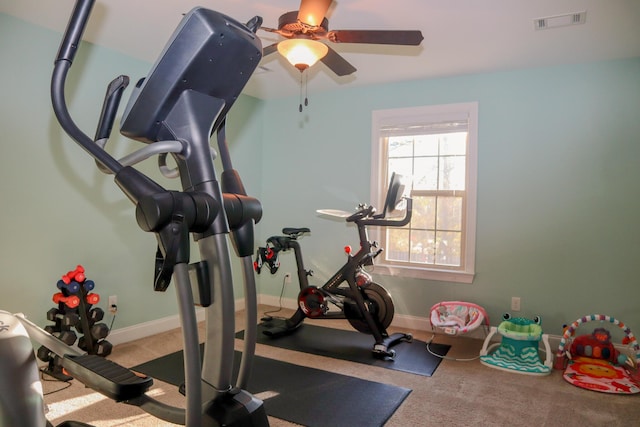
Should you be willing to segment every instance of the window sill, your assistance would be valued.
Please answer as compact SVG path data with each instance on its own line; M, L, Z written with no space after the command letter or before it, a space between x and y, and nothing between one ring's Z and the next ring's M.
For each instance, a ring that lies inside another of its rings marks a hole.
M472 283L476 273L468 272L457 272L445 270L440 270L419 268L402 266L395 266L376 264L372 272L377 274L430 280L463 283Z

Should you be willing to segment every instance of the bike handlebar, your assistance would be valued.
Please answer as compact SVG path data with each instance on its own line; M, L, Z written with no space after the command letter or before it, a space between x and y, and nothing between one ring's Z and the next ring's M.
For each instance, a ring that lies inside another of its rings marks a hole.
M404 219L393 220L384 218L376 218L373 216L377 210L372 206L362 205L358 211L346 218L346 221L369 226L382 226L401 227L408 224L410 222L412 214L412 198L404 198L407 202Z
M373 206L361 204L356 212L345 219L346 222L355 222L360 219L366 218L372 215L376 212L375 208Z

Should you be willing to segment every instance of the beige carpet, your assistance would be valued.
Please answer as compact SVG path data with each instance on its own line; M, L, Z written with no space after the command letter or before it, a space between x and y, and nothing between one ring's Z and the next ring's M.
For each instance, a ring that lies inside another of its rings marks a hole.
M291 351L258 344L257 355L347 375L408 388L413 390L386 425L394 427L423 426L627 426L640 425L640 395L627 396L602 394L577 388L565 382L558 370L543 378L506 372L484 366L477 360L469 362L443 361L432 378ZM82 421L97 426L163 426L172 425L153 418L135 407L112 402L75 381L67 389L64 383L45 381L44 388L49 411L47 417L55 425L65 420ZM175 330L131 343L117 345L109 358L124 366L133 366L181 349L179 331ZM449 356L462 358L477 356L483 342L477 340L437 335L435 342L450 344ZM172 405L182 405L183 399L174 386L156 381L151 392L157 398ZM323 326L350 329L346 322L333 320L311 322ZM280 419L270 418L271 427L284 427L296 425ZM431 336L431 332L411 331L416 339L427 341ZM243 329L242 316L237 315L237 330ZM236 340L236 349L241 350L241 341ZM259 307L261 313L270 307Z

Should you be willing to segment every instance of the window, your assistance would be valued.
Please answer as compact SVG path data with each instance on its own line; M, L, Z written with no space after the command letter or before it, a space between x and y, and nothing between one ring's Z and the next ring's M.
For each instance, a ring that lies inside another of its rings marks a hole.
M477 168L477 103L466 103L377 111L373 111L372 140L372 198L374 206L381 206L391 173L396 172L404 177L405 193L413 199L412 221L405 227L381 227L377 230L371 230L372 236L379 241L384 251L377 260L376 272L402 276L469 283L473 282L475 254L476 192Z

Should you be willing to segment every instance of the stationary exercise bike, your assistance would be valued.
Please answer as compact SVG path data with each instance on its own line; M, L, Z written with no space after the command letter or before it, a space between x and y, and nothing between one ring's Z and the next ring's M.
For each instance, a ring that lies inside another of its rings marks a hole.
M346 247L348 261L321 287L310 285L308 277L312 275L312 271L305 269L300 245L297 239L310 232L309 228L284 228L281 235L268 238L266 246L258 249L254 267L258 273L265 264L274 275L279 265L279 253L294 250L300 289L297 310L289 319L269 318L261 323L262 330L265 335L275 338L295 332L302 324L305 318L322 319L346 319L357 331L374 336L375 343L372 352L375 357L391 360L395 357L395 351L392 346L402 341L412 341L412 334L400 333L388 334L387 329L391 323L394 315L394 306L390 294L380 285L375 282L366 270L374 265L374 260L382 251L375 242L369 241L367 226L402 227L410 222L412 211L412 200L407 197L404 219L387 219L387 214L393 212L402 199L403 187L400 175L392 174L383 211L377 215L375 207L365 204L359 205L355 213L327 210L318 212L328 215L346 218L346 222L356 224L360 242L360 249L352 255L350 247Z
M257 318L257 301L253 269L254 225L263 215L259 201L247 195L237 172L232 166L225 135L226 115L261 59L262 47L256 32L262 21L259 16L243 24L212 10L196 7L186 14L146 78L138 82L122 117L120 131L125 137L148 144L118 161L104 149L116 116L121 96L129 81L127 76L119 76L108 86L95 138L91 138L78 128L70 116L65 99L65 82L95 0L77 0L55 61L51 85L53 109L63 130L93 157L100 170L114 176L116 184L136 206L135 217L140 228L155 235L158 245L155 260L154 290L164 292L172 283L176 290L178 311L183 339L185 407L172 407L146 394L153 382L105 358L85 353L66 344L21 315L0 310L0 426L42 427L51 425L45 418L41 384L31 342L36 341L61 358L62 367L77 380L113 400L136 406L162 420L194 427L209 426L269 426L263 402L244 390L249 378L255 346ZM246 330L243 353L237 381L233 384L235 328L235 303L228 238L242 264L246 313ZM167 177L180 177L183 191L168 191L131 165L153 156L158 156L160 171ZM209 138L216 133L223 169L220 184L216 175ZM204 353L200 353L197 319L194 304L205 308ZM190 263L191 236L199 248L201 261ZM178 168L167 168L166 155L172 155ZM64 427L86 425L66 421Z

